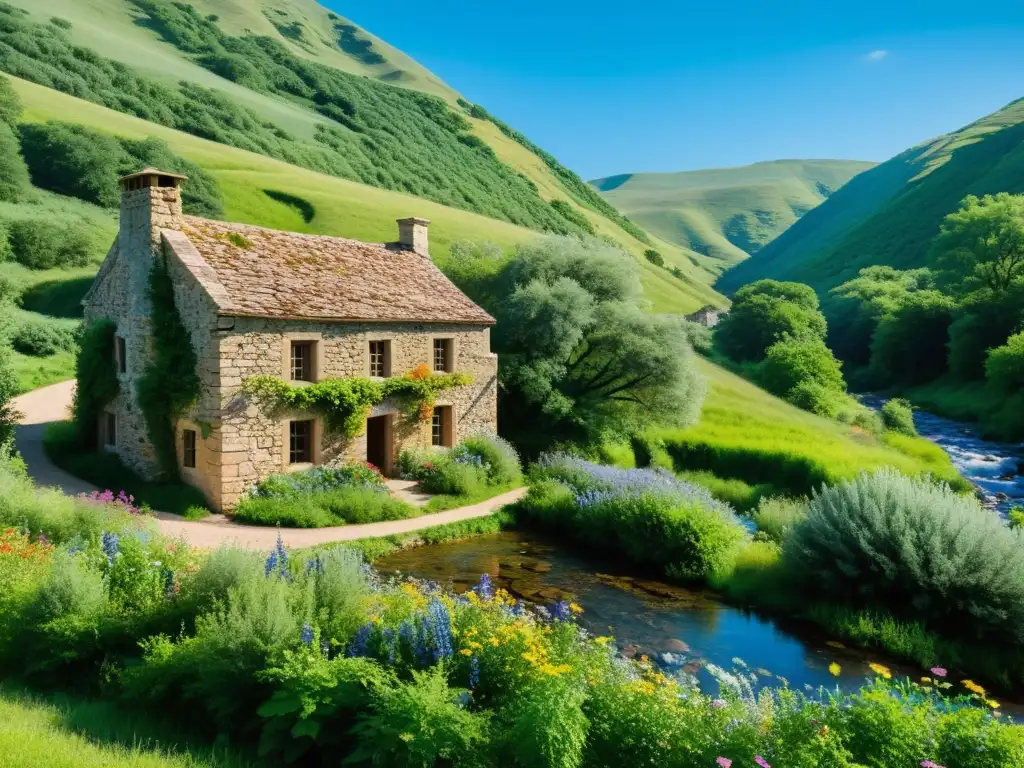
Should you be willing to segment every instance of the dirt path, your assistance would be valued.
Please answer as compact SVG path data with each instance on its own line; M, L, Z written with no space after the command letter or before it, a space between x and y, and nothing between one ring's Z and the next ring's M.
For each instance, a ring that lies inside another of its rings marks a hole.
M74 391L74 381L68 381L49 386L15 398L14 407L23 414L16 432L16 446L27 464L29 474L39 486L57 486L67 494L90 493L97 488L65 472L52 464L43 450L42 440L48 423L67 419ZM405 520L315 529L279 529L285 545L291 547L306 547L326 543L406 533L438 525L487 516L500 508L521 498L526 489L517 489L477 504ZM279 532L276 527L248 526L233 523L221 515L214 515L202 521L190 522L170 513L156 512L161 533L186 540L192 546L206 548L227 544L253 549L269 549L274 546Z

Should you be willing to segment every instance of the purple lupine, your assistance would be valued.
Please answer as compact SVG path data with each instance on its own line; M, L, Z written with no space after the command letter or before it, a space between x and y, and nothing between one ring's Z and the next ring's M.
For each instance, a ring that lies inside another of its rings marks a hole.
M492 581L490 575L486 573L481 575L478 585L472 590L477 593L480 598L484 600L489 600L493 598L494 593Z
M314 631L309 622L304 622L300 634L300 639L303 644L307 646L311 646L314 639Z
M283 578L290 583L290 577L287 566L288 558L280 532L279 531L275 547L268 556L265 562L265 575L268 577L276 572L279 578Z
M389 665L394 666L396 659L398 647L398 637L395 631L390 628L385 628L382 633L383 644L387 651Z
M314 573L318 576L322 576L324 572L324 565L323 560L318 556L307 559L305 572L307 577Z
M347 650L350 657L368 657L370 649L369 645L372 635L372 624L364 624L357 630L355 635Z
M555 603L550 610L551 616L553 621L557 621L566 622L572 620L572 613L569 602L563 600Z
M101 538L101 547L104 554L107 558L108 564L112 565L114 559L117 555L119 551L119 535L115 533L110 533L104 532Z
M417 629L413 622L409 620L404 620L399 627L399 637L405 644L416 661L422 665L429 663L429 652L422 640L421 633Z
M447 606L435 597L429 603L426 610L426 622L429 629L434 661L436 663L443 659L450 658L454 652L453 647L451 629L451 618Z

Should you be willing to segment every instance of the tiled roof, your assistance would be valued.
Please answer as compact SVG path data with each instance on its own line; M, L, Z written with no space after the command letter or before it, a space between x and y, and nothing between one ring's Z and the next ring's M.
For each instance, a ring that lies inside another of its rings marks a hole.
M429 258L398 246L365 243L345 238L301 234L185 216L181 231L163 230L164 236L179 258L212 297L222 315L349 321L417 322L493 324L493 318L451 283Z

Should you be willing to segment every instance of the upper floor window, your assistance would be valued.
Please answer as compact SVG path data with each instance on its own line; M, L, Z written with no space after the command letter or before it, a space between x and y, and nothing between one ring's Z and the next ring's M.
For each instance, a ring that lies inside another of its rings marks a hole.
M313 360L315 347L313 342L309 341L293 341L291 344L291 361L290 368L291 374L290 378L294 381L313 381Z
M126 345L126 341L122 336L118 335L115 338L115 359L118 372L123 373L127 372Z
M289 464L313 463L313 445L314 423L311 419L302 421L289 421Z
M382 378L390 375L391 362L390 359L390 341L369 341L369 375L372 377L378 377Z
M433 370L436 372L450 372L453 370L452 339L433 339Z
M195 430L189 430L187 429L183 431L183 466L187 468L196 468L196 453L197 435Z

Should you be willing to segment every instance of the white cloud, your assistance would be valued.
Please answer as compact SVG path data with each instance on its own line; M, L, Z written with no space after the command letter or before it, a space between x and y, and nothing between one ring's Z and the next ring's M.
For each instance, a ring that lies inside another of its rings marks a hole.
M887 50L880 49L874 50L865 55L864 59L868 62L872 63L879 62L886 58L889 53Z

